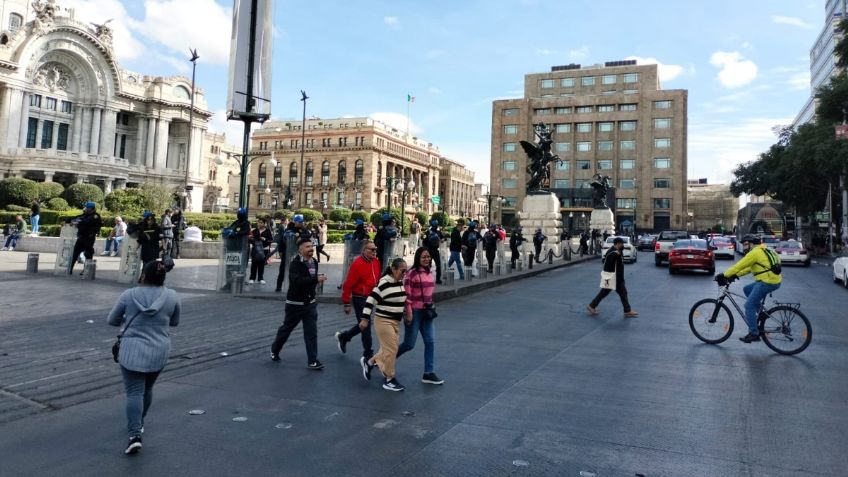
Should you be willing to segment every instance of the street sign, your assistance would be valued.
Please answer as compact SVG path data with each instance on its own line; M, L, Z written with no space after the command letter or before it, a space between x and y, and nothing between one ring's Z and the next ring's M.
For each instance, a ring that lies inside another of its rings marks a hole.
M431 197L431 202L435 205L439 205L440 203L440 196L436 195L432 196Z

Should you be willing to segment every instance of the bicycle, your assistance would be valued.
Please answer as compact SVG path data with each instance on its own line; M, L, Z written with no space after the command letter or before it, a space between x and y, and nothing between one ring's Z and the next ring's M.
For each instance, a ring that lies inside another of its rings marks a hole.
M793 355L801 352L809 346L812 336L812 328L809 320L800 310L800 303L787 303L774 301L774 306L766 310L765 306L767 298L772 297L771 292L760 304L758 312L758 328L762 339L769 348L782 355ZM719 285L720 291L718 298L709 298L698 301L691 308L689 314L689 326L695 336L702 341L709 344L719 344L731 337L734 327L734 316L730 309L724 302L728 299L739 315L744 317L745 313L734 298L748 299L743 295L730 291L730 284L736 280L730 277L725 285Z

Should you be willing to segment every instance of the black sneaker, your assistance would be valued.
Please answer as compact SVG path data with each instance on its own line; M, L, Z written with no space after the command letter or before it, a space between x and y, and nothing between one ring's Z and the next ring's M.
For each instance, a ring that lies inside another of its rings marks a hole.
M129 441L127 446L125 450L125 454L130 455L136 454L137 452L141 450L142 446L142 437L132 437Z
M316 360L315 362L307 364L307 368L309 369L316 370L320 370L324 368L324 366L320 361Z
M444 383L444 380L440 378L434 373L424 373L422 379L422 383L433 384L440 385Z
M360 357L360 363L362 368L363 376L366 381L370 381L371 377L371 372L373 368L373 365L369 364L367 359L364 357Z
M344 354L346 353L346 348L347 342L344 338L343 333L336 331L335 336L337 340L337 345L340 352Z
M280 361L280 358L278 353L275 353L272 351L270 356L272 361L276 362Z
M748 343L760 341L760 339L759 334L750 333L745 336L740 338L739 338L741 342Z
M382 386L384 389L395 392L403 391L405 389L404 386L399 383L395 378L385 380Z

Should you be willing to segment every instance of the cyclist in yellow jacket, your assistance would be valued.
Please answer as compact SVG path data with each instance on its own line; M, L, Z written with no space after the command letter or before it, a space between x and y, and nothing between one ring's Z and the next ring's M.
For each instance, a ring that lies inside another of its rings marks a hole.
M781 283L780 266L780 261L776 254L767 248L765 244L761 244L760 236L753 235L745 235L741 240L745 256L734 265L724 272L716 275L715 280L721 285L727 284L728 278L733 279L752 273L755 282L744 286L744 293L747 298L745 306L745 319L749 330L748 334L739 340L748 343L760 340L757 324L757 315L762 300L770 293L778 289Z

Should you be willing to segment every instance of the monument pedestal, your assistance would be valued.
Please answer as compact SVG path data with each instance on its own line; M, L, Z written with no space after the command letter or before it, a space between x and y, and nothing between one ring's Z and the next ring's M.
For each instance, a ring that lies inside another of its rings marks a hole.
M525 238L527 238L528 250L534 250L532 243L532 237L537 229L541 229L547 240L543 248L543 254L548 250L553 250L555 254L560 254L560 234L562 226L559 201L555 194L547 192L529 193L523 200L521 210L518 214Z
M607 209L594 209L591 214L590 219L590 230L597 230L602 234L606 233L609 235L615 235L615 221L613 213L610 209L606 208Z

